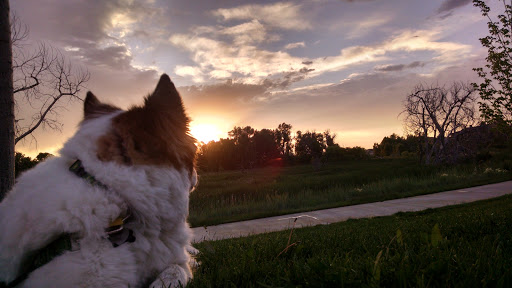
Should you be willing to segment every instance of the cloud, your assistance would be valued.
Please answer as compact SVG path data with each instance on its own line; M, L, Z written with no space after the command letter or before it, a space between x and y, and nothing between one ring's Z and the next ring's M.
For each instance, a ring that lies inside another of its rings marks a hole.
M285 51L277 51L265 50L251 40L239 40L235 37L230 39L222 37L229 28L218 29L218 33L209 33L215 28L209 27L201 27L194 29L193 33L172 35L169 39L170 43L190 53L194 64L184 70L178 66L174 72L182 76L191 76L196 83L212 80L224 80L228 78L236 78L246 83L257 84L266 79L275 83L283 83L272 87L283 87L289 84L330 72L341 71L353 66L387 61L393 53L405 53L425 57L426 52L439 69L450 65L471 52L471 46L454 42L445 41L442 34L442 27L434 26L427 30L403 30L392 35L387 39L372 45L362 46L352 46L341 49L338 55L314 58L308 58L292 56ZM378 67L376 70L387 71L418 67L420 62L402 66L392 67ZM294 71L301 71L307 65L309 73L296 75ZM232 29L241 33L233 33L238 36L243 35L244 29ZM250 22L249 27L257 27L259 22Z
M82 59L85 63L89 65L93 65L101 67L109 67L115 69L128 69L132 68L131 63L132 58L128 50L125 46L109 46L104 48L90 47L88 49L78 48L75 50L70 50L69 53L73 55L77 56Z
M233 43L205 37L201 36L195 36L188 34L177 34L170 37L169 41L174 45L183 49L191 53L194 62L203 74L207 74L207 71L224 71L225 74L229 73L238 75L243 78L248 83L257 83L271 75L276 75L282 73L286 73L303 68L302 59L294 57L285 52L274 52L260 49L253 45L233 45Z
M199 82L197 83L204 82L204 80L203 73L199 67L189 66L177 65L175 68L174 73L179 76L185 77L190 76L194 82Z
M59 47L68 47L67 51L77 58L85 60L88 65L99 65L116 69L123 69L130 68L133 57L131 46L127 44L130 39L140 38L145 39L159 39L154 36L161 32L159 26L154 26L151 19L160 19L162 12L152 1L129 1L125 0L103 1L89 1L83 0L71 1L61 1L57 4L52 0L41 0L39 1L19 1L14 5L13 10L22 10L25 15L45 15L45 19L59 19L59 22L43 20L37 17L27 17L23 19L35 34Z
M253 45L266 42L272 42L280 40L279 35L271 33L269 35L267 27L257 20L252 20L252 21L232 26L224 26L220 25L212 26L198 26L192 28L189 34L193 35L196 37L203 37L203 39L216 39L229 37L235 45Z
M221 29L218 33L233 37L235 45L242 45L255 43L259 43L263 42L267 40L268 42L266 27L257 20L253 20L250 22L248 22L238 25ZM270 38L272 40L278 40L278 38L274 37Z
M438 9L437 12L439 14L447 12L450 12L455 9L466 5L472 2L472 0L445 0Z
M471 52L471 46L454 42L449 42L441 41L442 37L440 28L433 27L431 30L405 30L394 35L382 42L368 46L354 46L345 48L341 50L338 56L327 57L319 59L314 59L315 65L312 67L316 69L312 76L316 76L329 71L337 71L345 69L352 65L382 61L387 60L387 55L398 52L405 53L412 53L429 52L434 53L433 59L439 67L445 66L458 61L462 56L467 55Z
M276 88L279 89L283 89L288 88L292 84L300 81L306 78L307 74L315 70L316 69L308 69L306 66L297 71L293 71L285 73L280 77L272 79L273 78L267 78L263 80L262 84L270 89Z
M350 39L354 39L359 38L365 36L373 30L383 26L389 22L393 19L392 15L384 14L380 11L376 13L373 13L368 17L364 19L357 19L357 21L349 23L342 23L345 25L349 26L350 30L347 36Z
M392 65L394 64L382 65L376 66L375 69L376 71L385 72L401 71L406 69L413 68L422 67L426 64L425 63L421 61L415 61L409 64L398 64Z
M225 9L225 8L212 11L213 15L220 18L224 21L235 20L257 20L270 26L287 30L304 30L311 29L312 25L305 15L302 14L300 5L295 4L292 2L279 2L274 4L262 5L255 5L257 4L239 6L234 8Z
M297 42L293 43L290 43L284 46L284 49L287 50L293 49L301 47L305 47L305 43L303 42Z

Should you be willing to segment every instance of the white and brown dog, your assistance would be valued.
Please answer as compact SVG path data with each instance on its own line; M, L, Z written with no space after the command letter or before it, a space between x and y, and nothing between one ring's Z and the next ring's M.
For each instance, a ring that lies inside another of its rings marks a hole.
M191 232L187 223L189 195L197 180L194 164L196 150L195 139L189 135L189 119L185 112L181 98L170 78L164 74L160 79L154 92L146 98L143 106L131 108L127 111L100 102L92 93L88 92L84 105L84 118L76 134L64 145L59 156L47 160L21 176L13 189L0 205L0 281L19 287L148 287L172 287L186 284L193 277L189 266L190 256L187 250L190 246ZM70 247L60 252L48 262L34 270L27 268L36 254L63 239L69 239Z

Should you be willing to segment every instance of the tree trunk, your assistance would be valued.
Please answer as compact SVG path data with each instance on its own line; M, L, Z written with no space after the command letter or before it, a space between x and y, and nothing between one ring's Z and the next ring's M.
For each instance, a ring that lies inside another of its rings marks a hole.
M9 0L0 0L0 202L14 184L14 134L14 110L12 58L11 31L9 13Z

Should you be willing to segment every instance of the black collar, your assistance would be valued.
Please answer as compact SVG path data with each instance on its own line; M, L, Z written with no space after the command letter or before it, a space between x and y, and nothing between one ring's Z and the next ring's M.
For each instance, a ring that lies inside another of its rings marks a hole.
M107 189L108 189L108 187L94 178L95 177L86 172L82 164L81 160L77 159L69 168L69 171L73 172L75 174L79 177L84 179L92 185L95 185L102 188Z

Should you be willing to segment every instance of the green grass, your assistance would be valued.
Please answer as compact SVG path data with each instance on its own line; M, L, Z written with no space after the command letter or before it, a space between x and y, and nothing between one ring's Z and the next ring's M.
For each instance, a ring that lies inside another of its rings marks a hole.
M192 226L203 226L285 214L387 200L493 183L512 179L512 175L509 171L481 166L477 167L468 164L451 167L427 167L418 165L416 161L403 159L375 159L373 160L357 161L329 164L316 171L309 165L285 167L270 167L243 171L232 171L201 174L198 189L191 196L189 220Z
M198 258L200 264L189 287L380 287L512 287L512 195L463 205L410 213L399 213L392 216L355 220L329 225L271 233L236 239L200 243L194 246L201 251Z

